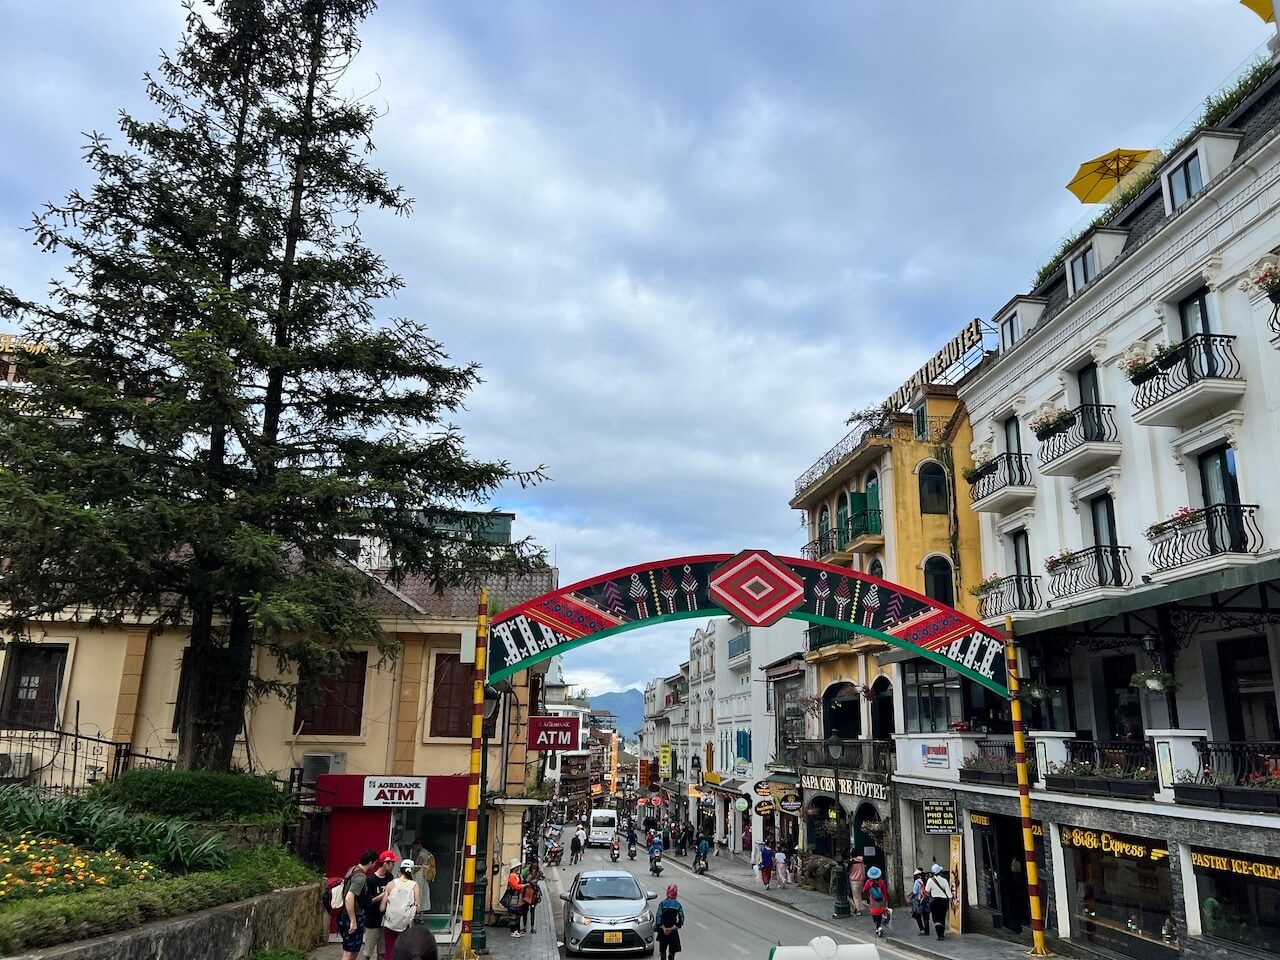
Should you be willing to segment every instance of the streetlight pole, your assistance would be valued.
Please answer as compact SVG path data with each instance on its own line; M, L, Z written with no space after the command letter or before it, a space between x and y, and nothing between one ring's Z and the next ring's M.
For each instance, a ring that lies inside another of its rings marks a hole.
M483 693L483 705L484 725L482 736L481 767L481 793L478 817L478 830L474 895L478 910L472 924L472 949L477 952L487 952L487 934L485 920L487 909L487 892L489 869L487 849L487 809L486 794L488 790L488 770L489 724L501 702L501 694L491 685L486 684Z
M839 874L836 882L833 886L835 890L833 902L833 919L850 917L850 908L847 889L849 865L845 855L845 851L841 850L835 858L839 865ZM836 800L836 811L841 810L840 791L839 762L842 758L845 744L833 734L826 739L824 746L832 764L833 778Z

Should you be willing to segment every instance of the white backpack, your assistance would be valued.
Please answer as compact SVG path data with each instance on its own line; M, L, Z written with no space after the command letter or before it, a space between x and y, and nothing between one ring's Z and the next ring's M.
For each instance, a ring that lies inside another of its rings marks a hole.
M417 885L411 881L398 879L393 882L384 913L383 922L384 927L398 933L408 928L415 918L416 911L413 898Z

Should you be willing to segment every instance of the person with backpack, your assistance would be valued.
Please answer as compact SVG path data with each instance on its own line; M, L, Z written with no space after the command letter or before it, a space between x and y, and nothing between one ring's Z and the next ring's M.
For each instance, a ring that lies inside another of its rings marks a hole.
M536 935L536 905L541 899L541 891L539 885L541 874L537 865L533 864L528 867L526 872L522 879L522 885L520 891L520 903L517 921L518 931Z
M383 945L383 919L388 889L392 881L392 869L399 859L394 851L386 850L379 856L377 869L367 877L365 888L365 935L358 955L367 960L377 960L384 956Z
M874 866L867 870L867 879L864 884L861 892L866 903L875 926L876 936L882 938L884 927L891 917L891 911L888 904L888 889L887 884L883 878L880 868Z
M342 960L356 960L363 945L365 934L365 912L367 872L378 859L375 849L367 849L361 856L358 864L352 867L344 874L339 896L340 906L337 921L337 930L341 938L343 949Z
M683 908L678 898L678 886L672 883L666 890L666 898L658 904L655 922L656 938L659 946L660 960L672 960L681 949L680 931L685 921Z
M926 882L925 873L922 868L916 868L913 874L913 879L910 897L911 912L918 925L920 935L927 936L929 932L929 919L930 915L929 896L925 889Z
M945 928L953 892L943 869L939 864L935 863L931 868L931 875L926 882L925 890L928 895L931 914L938 940L945 940Z
M388 885L383 920L383 937L385 954L389 957L394 955L394 949L399 937L415 920L419 909L420 897L420 888L414 876L416 865L412 859L406 859L400 862L398 874Z

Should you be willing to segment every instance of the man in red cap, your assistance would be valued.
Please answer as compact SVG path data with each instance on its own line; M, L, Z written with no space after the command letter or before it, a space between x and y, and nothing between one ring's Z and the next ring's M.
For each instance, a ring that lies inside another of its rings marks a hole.
M391 882L394 868L399 859L394 851L386 850L379 857L377 868L367 879L366 886L367 905L365 919L365 934L358 957L375 960L386 955L383 946L383 916L386 904L386 895Z

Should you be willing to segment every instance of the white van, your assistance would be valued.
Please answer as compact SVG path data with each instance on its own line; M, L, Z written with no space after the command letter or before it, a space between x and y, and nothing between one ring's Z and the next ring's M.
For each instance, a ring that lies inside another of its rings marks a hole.
M617 811L610 809L599 808L591 810L588 826L587 846L610 846L618 830Z

